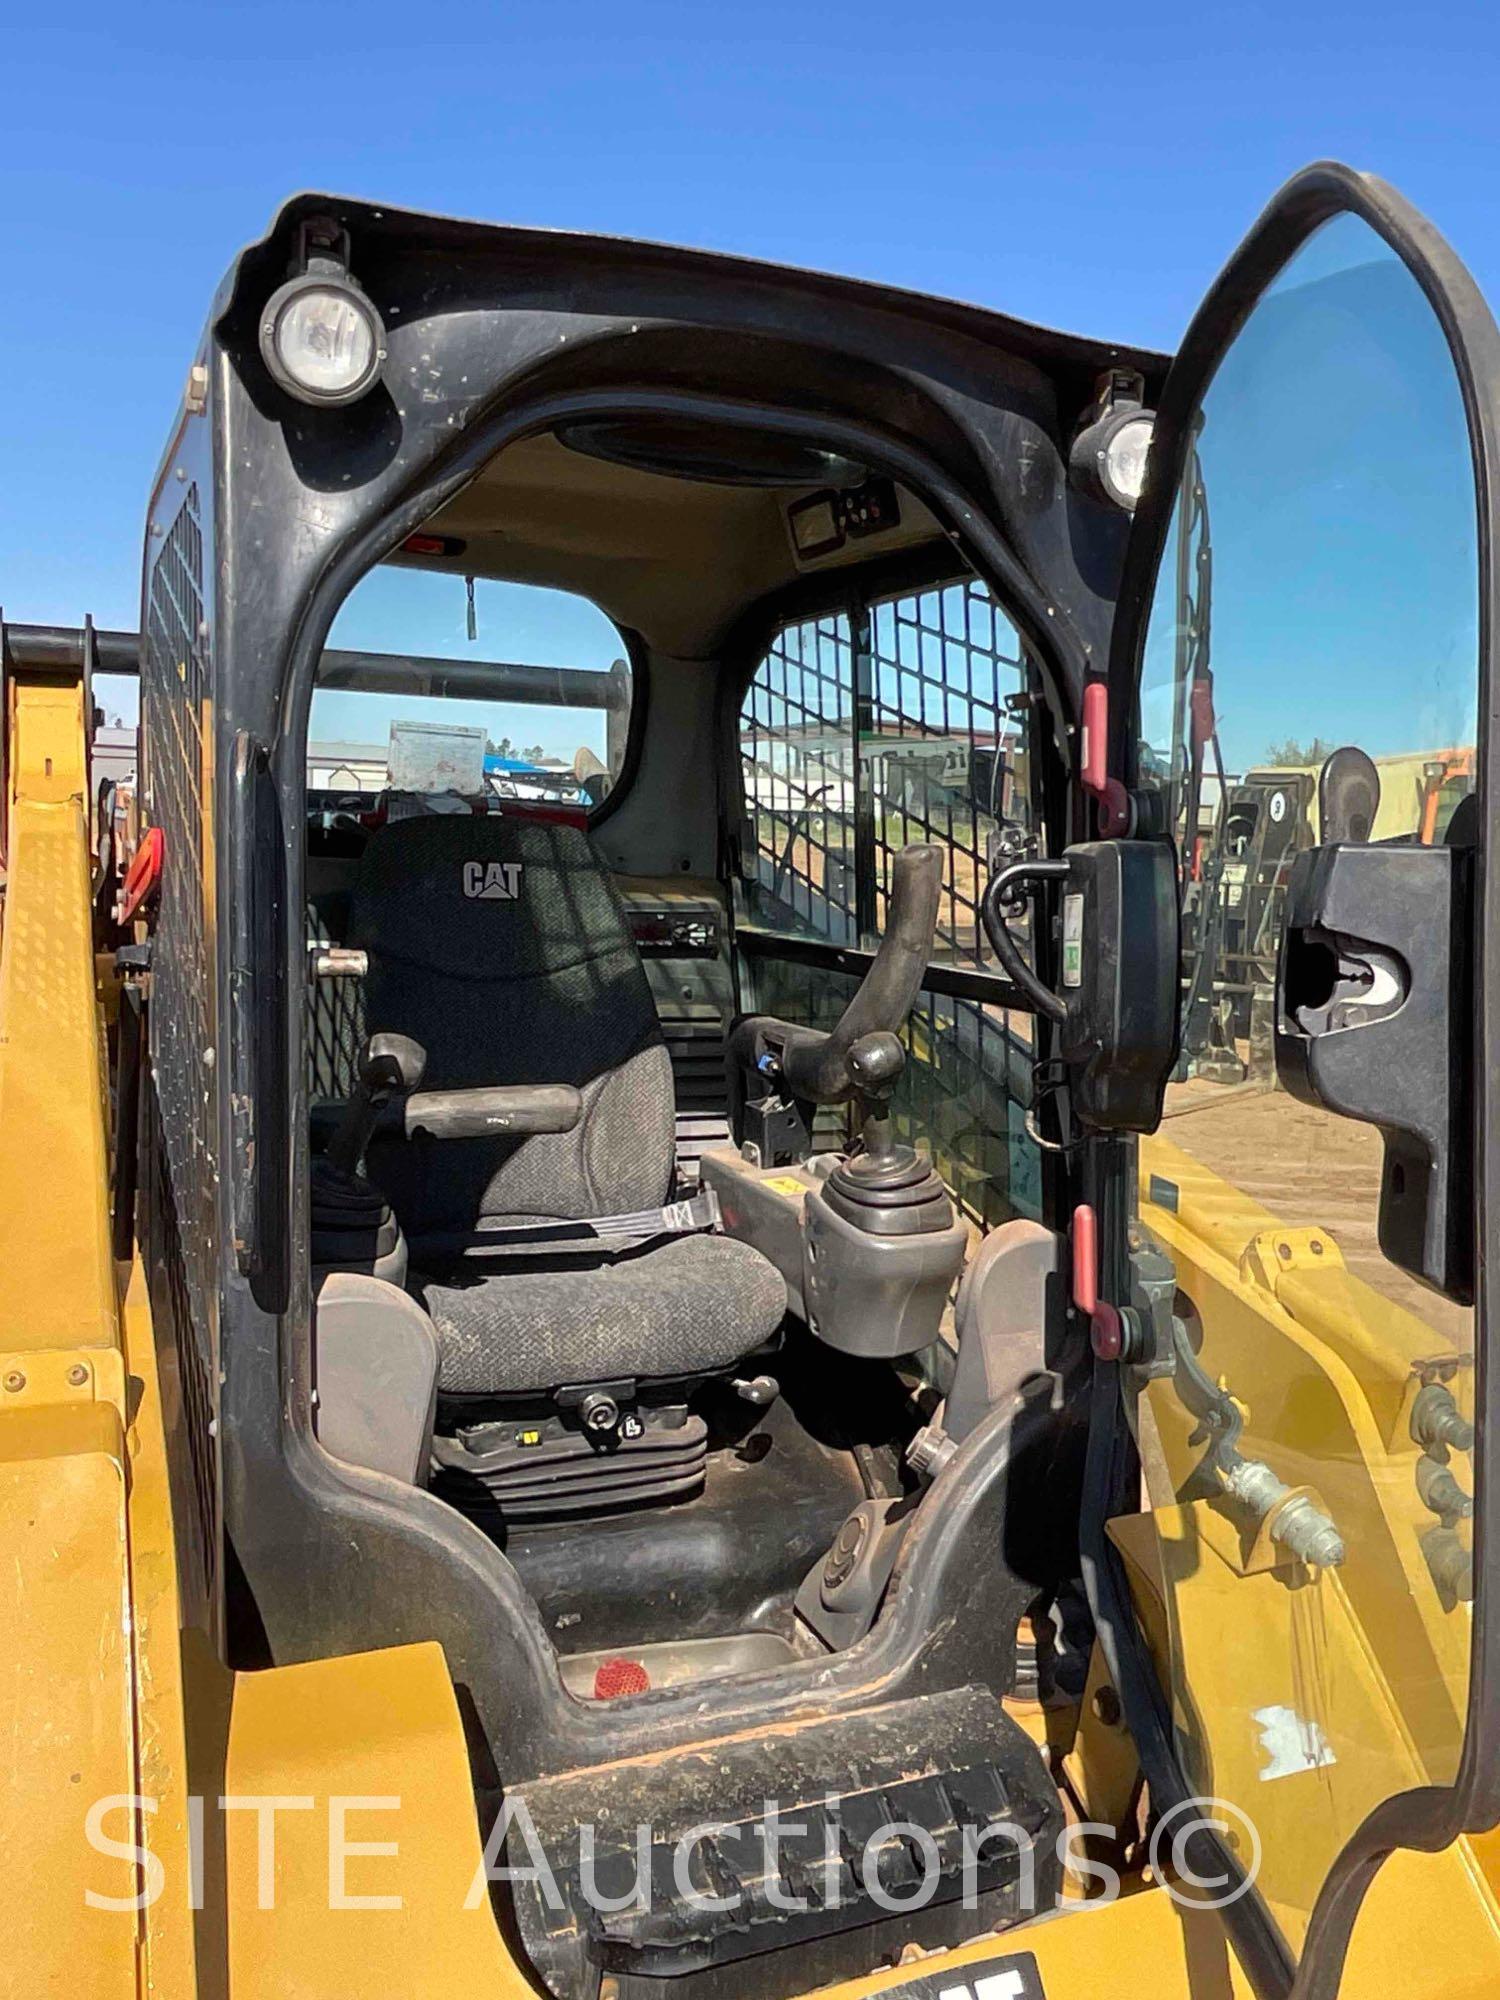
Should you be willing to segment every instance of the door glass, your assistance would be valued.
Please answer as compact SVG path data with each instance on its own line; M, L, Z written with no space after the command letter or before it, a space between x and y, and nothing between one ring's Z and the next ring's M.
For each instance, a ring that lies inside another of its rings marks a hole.
M1261 1891L1295 1948L1334 1854L1380 1799L1418 1785L1453 1781L1462 1740L1470 1653L1473 1316L1387 1262L1376 1235L1383 1142L1375 1129L1297 1102L1276 1083L1272 1041L1276 965L1288 872L1298 852L1320 842L1318 774L1330 751L1352 744L1372 757L1380 780L1371 841L1470 840L1478 691L1478 591L1475 492L1468 424L1446 337L1411 271L1364 222L1345 215L1312 235L1251 312L1204 396L1161 567L1143 661L1140 766L1161 795L1179 852L1184 935L1182 1055L1159 1132L1140 1145L1140 1226L1176 1268L1177 1373L1150 1384L1137 1409L1151 1521L1127 1556L1162 1610L1156 1640L1168 1671L1183 1760L1196 1791L1224 1800L1253 1826ZM1304 1561L1265 1526L1286 1488L1302 1511Z

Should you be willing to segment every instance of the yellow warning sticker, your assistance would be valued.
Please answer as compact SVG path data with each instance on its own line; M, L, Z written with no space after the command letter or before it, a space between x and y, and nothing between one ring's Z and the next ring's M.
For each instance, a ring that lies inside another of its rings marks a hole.
M780 1176L767 1179L763 1185L782 1195L794 1198L801 1197L806 1191L805 1184L795 1177L789 1176Z

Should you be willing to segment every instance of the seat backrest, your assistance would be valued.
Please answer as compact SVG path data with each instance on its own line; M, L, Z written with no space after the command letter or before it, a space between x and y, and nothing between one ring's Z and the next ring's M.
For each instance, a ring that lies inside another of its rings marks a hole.
M348 942L369 954L364 999L367 1031L409 1034L428 1052L423 1089L554 1082L578 1086L584 1113L575 1131L513 1140L384 1140L372 1146L367 1163L409 1236L473 1227L481 1218L585 1217L655 1206L669 1198L674 1148L674 1112L670 1063L642 965L615 885L582 829L495 815L404 818L374 833L361 860L352 891Z

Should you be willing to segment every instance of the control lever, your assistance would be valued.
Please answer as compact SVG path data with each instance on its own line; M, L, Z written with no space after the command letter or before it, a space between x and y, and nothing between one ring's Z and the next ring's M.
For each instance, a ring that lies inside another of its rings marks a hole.
M912 1147L894 1139L890 1101L904 1071L906 1053L894 1034L879 1031L859 1037L849 1046L845 1060L855 1088L855 1102L861 1130L860 1159L871 1173L905 1172L917 1158Z
M943 881L944 853L935 843L911 843L896 856L892 870L886 929L872 964L831 1033L773 1024L781 1030L780 1072L791 1096L818 1104L839 1103L852 1095L853 1079L848 1057L859 1040L893 1039L915 1002L932 955Z
M360 1055L355 1090L325 1151L330 1166L354 1176L383 1111L394 1096L416 1091L426 1068L426 1052L411 1038L390 1032L373 1035Z
M850 1063L853 1050L863 1042L893 1042L914 1004L931 958L942 892L945 851L933 843L915 843L897 855L892 870L884 936L860 984L831 1031L825 1032L766 1015L747 1015L733 1028L728 1051L733 1125L751 1157L764 1166L806 1159L811 1148L807 1106L840 1104L861 1093Z
M841 1161L827 1179L825 1190L846 1215L852 1202L860 1213L873 1204L889 1216L896 1210L906 1211L911 1225L929 1231L950 1226L953 1209L943 1183L928 1161L911 1145L894 1137L890 1101L905 1068L905 1051L892 1033L874 1033L857 1038L848 1048L846 1059L861 1125L860 1147Z

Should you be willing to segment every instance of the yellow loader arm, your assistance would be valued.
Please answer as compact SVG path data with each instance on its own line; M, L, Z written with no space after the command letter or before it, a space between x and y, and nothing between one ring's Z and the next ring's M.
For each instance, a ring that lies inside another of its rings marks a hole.
M7 679L7 879L0 949L0 1550L0 1843L10 1890L0 1994L78 2000L200 2000L200 1996L447 1995L473 1987L500 1996L530 1992L503 1948L487 1899L469 1895L482 1860L461 1721L441 1650L432 1644L235 1676L181 1620L163 1386L141 1264L115 1266L110 1244L105 1033L113 971L93 962L84 682L75 675ZM262 1871L258 1813L222 1806L223 1799L305 1799L306 1809L279 1815L272 1866ZM348 1840L346 1908L330 1907L330 1813ZM359 1803L400 1797L399 1810L359 1813Z

